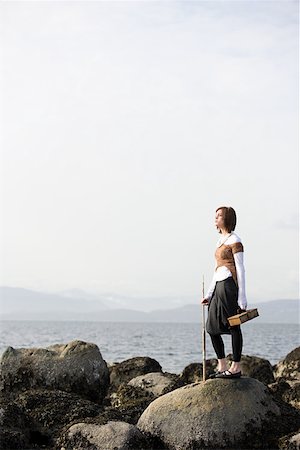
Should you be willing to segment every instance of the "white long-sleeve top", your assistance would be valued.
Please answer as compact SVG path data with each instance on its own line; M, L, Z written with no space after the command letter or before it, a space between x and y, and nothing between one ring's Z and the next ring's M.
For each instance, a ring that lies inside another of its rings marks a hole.
M233 254L236 270L238 289L238 304L240 308L245 309L247 308L247 302L245 284L244 252L242 251ZM215 271L212 280L205 296L206 299L210 300L214 291L217 281L222 281L233 275L226 266L218 266ZM217 242L216 248L224 244L229 245L242 241L236 233L232 232L231 234L224 237L222 236Z

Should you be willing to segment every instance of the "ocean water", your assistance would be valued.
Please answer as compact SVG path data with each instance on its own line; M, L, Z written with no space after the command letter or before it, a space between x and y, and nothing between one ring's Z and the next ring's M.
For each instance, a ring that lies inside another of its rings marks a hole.
M201 324L195 323L131 323L77 322L19 321L1 321L0 326L0 355L9 345L16 348L25 347L45 347L59 343L67 343L75 339L97 344L103 357L108 363L117 362L136 356L148 356L155 359L161 364L163 371L174 373L179 373L190 363L202 361L202 333ZM242 327L244 341L243 354L248 355L253 355L268 359L273 364L284 358L290 351L300 345L299 338L299 326L295 324L263 324L252 321L245 323ZM207 334L207 359L215 356L209 337ZM231 353L231 336L224 335L226 353Z

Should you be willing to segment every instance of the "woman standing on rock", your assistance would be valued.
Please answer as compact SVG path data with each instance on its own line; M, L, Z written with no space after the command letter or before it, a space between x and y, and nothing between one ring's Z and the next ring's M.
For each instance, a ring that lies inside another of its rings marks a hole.
M217 248L215 254L216 262L216 266L213 278L205 297L202 300L202 304L208 304L208 317L206 325L206 330L210 335L213 347L217 355L218 361L218 365L217 372L209 377L212 378L237 378L241 377L241 371L240 364L243 342L241 330L239 325L230 327L227 320L229 317L246 310L247 304L245 289L245 274L243 258L243 246L239 237L234 231L236 224L236 214L233 208L222 206L216 210L215 224L217 229L221 235L217 243ZM230 369L226 371L226 365L225 352L222 334L231 334L233 359Z

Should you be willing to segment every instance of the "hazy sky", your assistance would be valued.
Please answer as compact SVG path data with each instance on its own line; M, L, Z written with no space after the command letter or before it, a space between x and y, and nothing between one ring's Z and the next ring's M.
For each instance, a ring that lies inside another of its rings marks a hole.
M1 153L1 285L56 291L74 288L136 296L201 296L202 273L208 286L213 272L215 243L218 237L214 224L215 208L223 204L234 206L238 215L237 232L244 242L248 302L298 297L298 1L169 1L75 2L69 1L1 2L1 80L2 84Z

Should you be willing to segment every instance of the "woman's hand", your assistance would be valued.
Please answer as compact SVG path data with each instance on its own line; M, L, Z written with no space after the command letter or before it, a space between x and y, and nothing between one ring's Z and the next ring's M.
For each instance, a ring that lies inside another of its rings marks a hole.
M204 305L208 305L209 301L208 299L204 298L201 300L201 303Z

